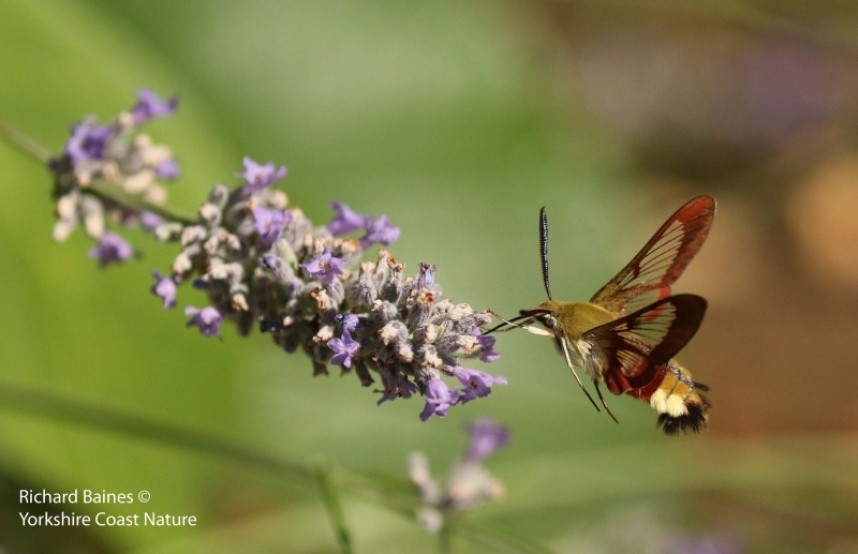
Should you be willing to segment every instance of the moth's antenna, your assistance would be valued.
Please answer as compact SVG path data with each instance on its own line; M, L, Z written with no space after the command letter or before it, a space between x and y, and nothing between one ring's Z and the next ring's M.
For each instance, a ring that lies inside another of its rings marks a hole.
M544 286L549 300L552 299L549 282L548 263L548 225L545 207L543 206L540 210L539 232L540 254L542 274Z

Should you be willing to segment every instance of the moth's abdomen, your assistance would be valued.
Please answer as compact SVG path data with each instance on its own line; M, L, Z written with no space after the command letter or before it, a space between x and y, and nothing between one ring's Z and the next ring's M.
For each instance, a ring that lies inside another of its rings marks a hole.
M674 435L680 433L698 433L707 427L709 410L711 406L706 398L701 392L709 389L705 385L695 384L689 371L673 359L657 367L657 377L647 386L627 391L629 395L646 401L659 413L658 424L666 435Z

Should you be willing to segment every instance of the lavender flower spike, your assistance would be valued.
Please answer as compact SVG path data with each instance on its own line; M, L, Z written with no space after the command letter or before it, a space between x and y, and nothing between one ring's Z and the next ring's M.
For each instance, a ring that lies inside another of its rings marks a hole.
M223 185L214 185L194 215L164 206L167 191L159 180L179 176L171 150L138 132L139 123L174 112L176 100L162 100L149 91L142 91L133 110L123 112L103 127L90 118L76 126L62 153L51 160L58 220L53 234L60 241L77 228L82 227L99 242L90 252L103 266L124 260L135 254L131 245L109 230L118 225L142 225L160 241L177 245L177 253L168 270L154 274L153 292L167 308L176 305L177 286L190 284L207 296L208 308L185 307L188 323L206 337L219 336L223 322L232 322L241 336L257 330L268 334L284 353L302 352L310 358L314 376L326 374L329 363L356 375L358 383L380 395L379 403L421 395L427 400L419 418L445 417L449 409L489 395L494 385L505 384L507 379L461 366L463 359L495 360L494 337L482 335L492 319L488 313L443 297L434 265L423 263L415 275L406 275L404 266L382 247L369 259L364 259L367 248L376 245L390 246L401 234L388 217L357 214L340 201L330 204L337 214L329 225L316 226L299 208L289 205L285 193L270 185L287 175L286 167L244 158L243 185L236 192Z
M427 458L422 452L412 453L409 459L409 478L421 493L421 505L417 510L417 519L428 532L437 533L443 528L446 518L475 508L487 501L498 500L504 496L504 485L493 476L480 464L488 455L507 444L509 437L509 430L499 425L490 419L484 418L471 423L468 428L471 439L466 455L454 465L444 482L440 482L431 475Z

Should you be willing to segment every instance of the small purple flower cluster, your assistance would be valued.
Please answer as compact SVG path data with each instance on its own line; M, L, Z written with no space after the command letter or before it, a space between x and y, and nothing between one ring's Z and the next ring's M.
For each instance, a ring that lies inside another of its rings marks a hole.
M53 231L54 240L64 241L81 222L87 233L100 243L89 254L97 258L102 266L127 259L133 254L133 248L119 236L105 231L106 220L127 224L139 222L148 229L160 221L154 214L134 209L117 200L94 192L90 186L99 181L115 184L125 198L134 197L154 206L162 205L166 200L166 190L160 182L176 180L180 174L179 166L168 147L154 143L148 135L137 132L138 128L153 118L171 115L177 107L177 99L163 101L149 90L140 90L136 104L131 109L123 112L111 123L100 125L94 117L87 117L71 127L71 137L66 144L63 153L50 161L49 166L54 176L54 194L58 219Z
M510 438L510 431L489 418L484 418L471 422L467 427L470 441L466 455L455 464L443 485L432 477L426 456L420 452L412 453L409 459L409 478L421 493L421 504L417 512L417 518L428 531L436 533L443 528L445 517L473 509L484 502L499 500L505 495L505 488L482 465L483 460L497 450L506 446Z
M477 358L486 363L498 359L493 336L483 334L491 315L442 298L434 277L436 267L422 263L415 277L404 277L404 268L384 247L378 250L375 261L361 261L365 251L377 245L389 247L401 233L385 216L375 217L358 214L341 202L330 203L336 215L327 226L314 226L301 210L289 205L286 194L272 186L287 175L287 167L243 158L242 185L232 190L221 184L214 186L192 222L159 217L104 193L92 194L86 185L95 179L110 180L129 193L128 181L143 182L142 173L150 176L146 187L133 190L150 202L164 197L152 194L158 167L172 158L164 147L153 147L138 134L131 142L125 138L139 123L174 112L176 100L164 102L148 91L142 91L136 106L113 124L101 127L89 119L74 127L64 155L52 161L60 203L69 202L74 209L57 209L66 235L86 211L115 212L120 223L138 221L162 242L179 242L181 249L167 275L155 271L152 291L168 309L176 306L177 287L187 282L206 293L210 305L184 308L189 324L208 337L219 336L222 322L232 321L243 336L257 327L288 353L301 349L311 359L314 374L327 374L329 363L339 367L343 373L354 372L365 387L380 380L380 402L421 394L427 403L419 418L445 417L449 408L489 394L494 384L506 384L505 378L460 366L459 359ZM103 217L92 254L102 266L128 259L134 250L122 237L105 230ZM443 377L456 379L461 386L451 389ZM161 153L155 157L142 144Z

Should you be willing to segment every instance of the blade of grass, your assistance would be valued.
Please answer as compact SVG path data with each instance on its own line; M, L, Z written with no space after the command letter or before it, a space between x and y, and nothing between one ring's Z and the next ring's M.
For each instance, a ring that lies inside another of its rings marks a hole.
M337 484L333 473L333 469L328 462L319 462L316 466L316 473L322 493L324 503L341 551L345 554L351 554L353 550L350 533L345 521L343 513Z

